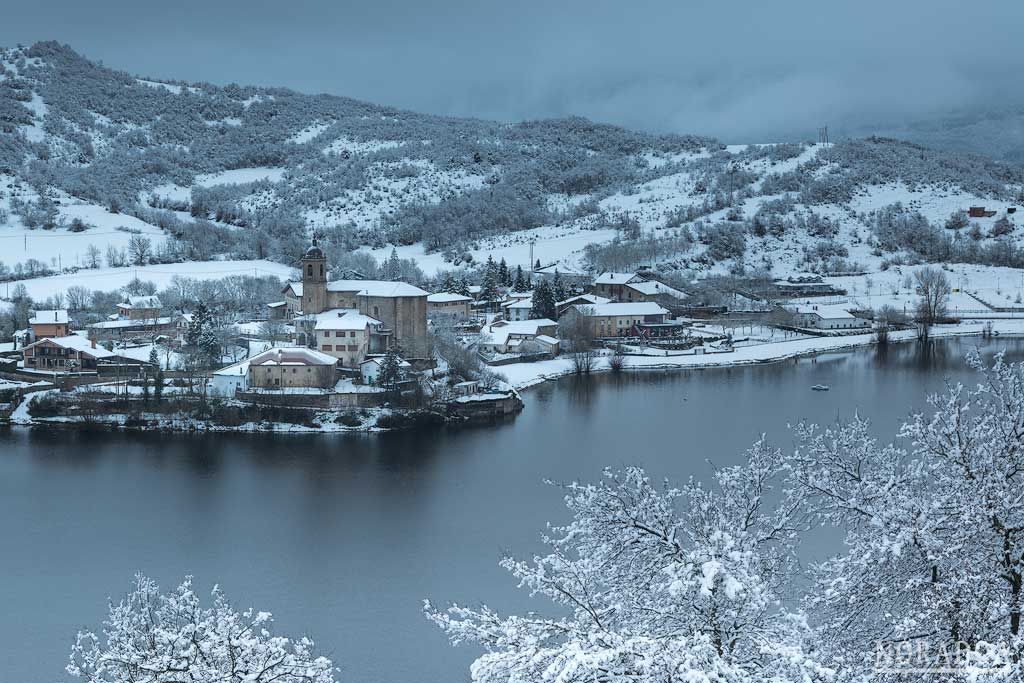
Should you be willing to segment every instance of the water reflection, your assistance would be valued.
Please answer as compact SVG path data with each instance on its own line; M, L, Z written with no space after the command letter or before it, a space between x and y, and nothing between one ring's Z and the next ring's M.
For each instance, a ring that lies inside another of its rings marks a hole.
M712 466L739 462L745 449L764 432L782 448L792 441L786 426L801 420L827 423L859 413L873 420L878 436L889 441L903 417L923 407L924 392L940 390L945 380L975 382L961 361L977 340L904 344L747 367L568 378L523 392L527 408L517 419L488 425L383 435L179 435L77 434L57 429L0 432L0 535L10 552L0 553L0 643L0 668L12 681L50 681L59 676L69 638L84 622L100 617L105 597L121 592L134 572L143 568L167 584L191 572L207 583L220 580L238 600L273 610L281 629L313 634L345 667L347 678L363 681L465 680L472 649L451 649L418 612L421 598L486 600L500 610L537 608L495 563L504 549L529 556L546 521L565 520L560 494L543 485L542 480L595 480L604 466L643 465L656 478L708 477ZM1021 359L1023 344L1005 338L981 344L987 357L1009 347L1008 360ZM827 534L809 545L812 553L836 546ZM39 609L39 595L55 598L46 610ZM830 384L830 392L811 392L813 384Z

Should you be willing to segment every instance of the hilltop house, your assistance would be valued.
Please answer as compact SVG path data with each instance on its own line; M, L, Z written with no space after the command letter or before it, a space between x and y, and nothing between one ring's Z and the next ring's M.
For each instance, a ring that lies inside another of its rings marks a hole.
M681 300L686 298L686 293L655 280L650 280L636 273L624 273L607 272L600 274L593 282L593 293L616 302L647 302L662 301L668 299L676 299Z
M382 324L371 333L380 337L379 347L386 349L393 341L405 344L426 337L427 292L410 284L403 282L368 280L337 280L328 282L326 257L318 246L312 245L301 258L302 281L288 283L283 291L287 309L293 316L297 316L296 344L311 346L316 343L315 324L319 314L339 309L352 309Z
M593 336L597 338L610 337L635 336L640 335L645 327L665 324L668 310L653 302L614 302L586 305L576 304L566 311L565 316L570 322L574 316L584 316L590 323Z
M248 359L248 388L271 389L317 388L322 389L332 388L336 383L336 367L338 359L333 356L306 347L275 347Z
M470 317L472 297L450 292L441 292L427 295L427 316L449 316L457 319Z
M69 318L67 310L45 310L33 312L33 316L29 319L30 339L32 341L50 337L63 337L69 335Z

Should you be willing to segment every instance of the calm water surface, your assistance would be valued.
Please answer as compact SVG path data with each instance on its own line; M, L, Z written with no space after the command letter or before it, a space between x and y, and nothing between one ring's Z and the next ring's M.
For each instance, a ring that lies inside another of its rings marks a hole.
M712 465L734 463L762 431L779 446L792 442L786 425L804 419L825 423L861 412L887 440L910 410L923 408L923 396L948 380L973 382L961 359L978 343L988 355L1004 347L1012 360L1024 358L1024 342L1005 339L987 343L972 339L836 354L750 368L608 376L550 384L525 392L526 409L513 423L425 434L338 436L219 435L214 437L101 435L16 430L0 434L0 681L48 683L59 679L76 629L99 626L108 597L123 594L136 571L146 572L167 587L191 573L204 591L219 581L236 604L272 611L284 634L310 634L342 669L343 680L365 682L449 683L468 680L467 665L478 653L471 647L452 648L420 614L421 599L474 603L484 600L500 610L547 608L523 595L496 562L506 550L525 556L538 549L537 536L547 520L566 520L559 494L542 480L597 479L602 467L641 464L657 477L706 476ZM812 556L835 540L825 538L807 551ZM809 391L817 383L830 384L830 393Z

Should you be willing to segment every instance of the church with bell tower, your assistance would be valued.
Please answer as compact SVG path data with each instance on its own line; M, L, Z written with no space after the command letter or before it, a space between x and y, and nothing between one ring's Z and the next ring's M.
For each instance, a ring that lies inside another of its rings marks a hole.
M316 314L328 309L327 294L327 265L326 258L322 250L315 242L308 248L301 259L302 283L301 310L307 314Z

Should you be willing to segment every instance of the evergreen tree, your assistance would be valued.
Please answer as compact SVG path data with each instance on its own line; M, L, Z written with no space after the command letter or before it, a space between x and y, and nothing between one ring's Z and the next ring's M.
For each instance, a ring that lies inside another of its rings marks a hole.
M563 282L557 269L556 269L551 286L552 292L556 302L565 300L568 296L568 291Z
M489 304L499 299L500 295L499 288L500 285L498 267L490 255L485 266L481 292L481 300Z
M463 276L458 282L455 291L459 294L465 296L471 296L470 285L467 277Z
M498 278L501 286L507 287L512 285L512 280L506 260L503 257L498 264Z
M441 291L450 293L458 291L458 284L451 271L445 273L441 283Z
M513 292L525 292L529 291L530 287L529 281L525 276L521 266L517 265L514 279L512 285Z
M401 277L401 261L398 255L396 248L393 247L392 251L388 259L384 262L382 270L383 272L383 279L391 281L398 281Z
M200 339L206 329L212 327L212 317L205 303L201 302L196 306L194 311L186 333L186 345L196 347L200 346Z
M531 317L535 319L546 318L554 320L556 317L556 302L551 288L545 279L541 279L535 287L532 299L532 304Z
M400 359L396 352L395 347L391 347L387 351L381 363L380 370L377 377L377 384L391 392L396 389L401 377Z
M155 346L153 346L149 354L149 358L148 362L154 367L159 367L159 357Z

